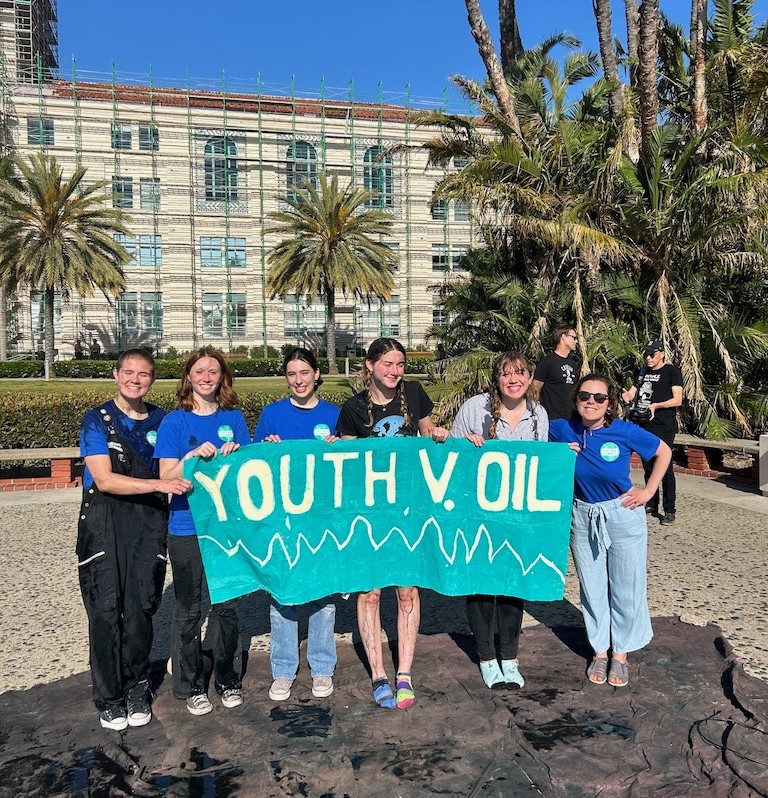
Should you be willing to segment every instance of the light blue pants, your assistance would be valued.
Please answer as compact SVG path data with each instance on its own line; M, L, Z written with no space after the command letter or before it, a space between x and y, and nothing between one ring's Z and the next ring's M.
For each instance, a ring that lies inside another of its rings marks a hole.
M614 653L627 653L642 648L651 640L653 634L647 599L647 528L645 507L630 509L622 507L620 499L591 504L574 499L572 519L571 548L580 583L580 594L583 616L589 641L595 653L601 653L611 648Z
M297 673L299 665L299 646L297 612L300 606L283 606L272 600L270 607L271 634L270 639L270 660L274 679L283 678L293 679ZM333 602L326 599L307 603L309 614L307 656L312 677L333 675L337 657L334 634L336 608Z

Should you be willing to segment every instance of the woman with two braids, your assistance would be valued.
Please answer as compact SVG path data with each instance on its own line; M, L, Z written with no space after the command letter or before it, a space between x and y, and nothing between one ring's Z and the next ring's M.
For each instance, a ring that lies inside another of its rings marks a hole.
M404 381L406 354L402 344L392 338L379 338L370 345L364 364L365 390L347 400L342 408L337 427L338 435L344 440L369 437L428 436L441 443L448 437L448 431L434 424L431 415L434 405L419 382ZM419 593L416 587L397 587L398 668L395 695L390 685L384 668L381 635L380 602L381 589L377 588L358 596L358 625L370 668L374 701L379 707L407 709L415 704L411 673L420 619Z
M459 410L451 430L451 437L466 438L479 448L487 440L547 440L549 423L546 410L533 399L533 369L531 363L519 352L507 352L496 359L493 366L491 385L489 391L475 396L466 401ZM524 607L523 600L515 597L484 595L471 595L466 598L468 620L476 641L482 677L487 687L493 689L523 687L524 681L519 669L518 646ZM497 623L500 645L500 663L497 657L493 634Z

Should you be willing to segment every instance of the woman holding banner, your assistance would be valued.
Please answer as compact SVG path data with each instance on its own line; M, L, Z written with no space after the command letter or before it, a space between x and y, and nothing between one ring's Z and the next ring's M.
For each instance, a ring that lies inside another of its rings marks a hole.
M647 529L645 504L655 493L671 459L671 448L649 432L632 423L616 419L617 398L612 382L598 374L588 374L578 381L574 398L575 411L571 419L559 419L551 423L549 433L550 441L569 443L577 453L571 536L571 548L579 579L583 617L594 656L587 670L588 679L593 683L622 687L629 683L627 654L643 647L653 638L646 588ZM645 487L633 487L629 474L631 455L634 451L644 460L656 459Z
M288 440L315 439L330 443L338 440L335 435L339 412L339 407L319 398L316 393L322 382L321 374L314 354L305 348L297 347L290 350L284 358L283 370L290 392L290 396L268 405L263 409L253 436L254 443L266 441L277 443ZM280 605L273 597L270 606L270 657L273 680L268 696L275 701L288 700L299 667L299 647L297 607ZM309 602L307 655L312 679L312 694L317 698L329 697L333 691L333 674L336 663L336 649L334 635L336 605L330 598Z
M470 398L461 406L451 429L451 437L468 439L476 446L482 446L486 440L547 440L549 423L546 410L533 399L533 369L531 364L521 353L512 351L498 357L493 365L490 391ZM518 652L519 638L522 626L524 603L522 599L508 596L473 595L467 597L467 615L477 646L481 674L487 687L497 689L505 687L518 688L525 684L519 669ZM501 661L497 660L494 639L495 625L498 625Z
M192 353L186 361L177 395L177 408L163 419L158 432L155 455L159 460L161 479L182 477L184 462L195 457L210 458L227 455L251 441L243 414L235 408L238 398L234 391L232 374L222 354L213 348L205 347ZM173 670L173 694L186 702L187 710L194 715L205 715L214 709L206 693L200 629L202 589L204 577L203 565L194 524L186 496L174 496L171 502L168 545L176 601L173 624L171 651ZM239 651L240 637L236 600L212 605L208 629L213 642L213 666L214 684L224 707L233 708L243 703L240 676L235 672L234 661Z
M406 353L401 343L392 338L378 338L370 345L364 364L365 390L349 399L342 408L338 423L338 433L343 440L368 437L429 436L440 443L448 437L448 431L433 422L431 416L434 405L419 382L404 381ZM407 709L415 704L411 672L420 619L419 593L416 587L397 587L398 670L396 680L396 695L392 691L384 668L381 635L380 600L381 590L377 588L358 596L358 624L371 671L374 702L381 707Z

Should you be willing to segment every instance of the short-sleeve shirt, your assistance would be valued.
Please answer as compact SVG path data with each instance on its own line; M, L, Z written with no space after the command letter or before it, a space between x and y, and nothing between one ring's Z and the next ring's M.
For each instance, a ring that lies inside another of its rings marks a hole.
M219 449L224 443L234 441L242 446L251 443L248 427L241 411L234 409L219 409L211 415L198 415L193 412L178 409L165 416L158 431L154 457L180 459L206 441L212 443ZM195 535L195 529L186 495L174 495L171 500L170 509L169 532L175 535Z
M471 434L479 434L488 440L493 421L491 393L483 393L470 398L460 407L451 429L451 437L458 438L466 437ZM496 428L496 440L540 440L547 441L549 424L546 412L542 406L528 399L525 412L513 429L502 417L498 420Z
M571 356L563 357L555 352L550 352L537 364L534 374L534 379L542 382L539 400L547 412L550 421L560 418L570 418L573 412L573 397L577 380L578 366L575 360Z
M339 407L321 399L314 407L304 408L294 405L288 397L265 406L259 418L253 437L253 442L260 442L270 435L277 435L283 440L309 440L313 439L324 440L327 436L336 434L337 423L340 411Z
M372 404L371 408L373 419L372 425L369 417L368 392L364 391L348 399L343 406L339 416L337 428L339 436L375 437L415 436L418 432L418 421L431 415L434 405L420 382L403 381L402 386L411 424L405 424L401 406L400 398L397 394L388 404L383 406Z
M652 403L665 402L673 397L672 388L676 386L683 386L682 372L675 364L665 364L658 369L646 371L639 385L637 396L637 409L645 409ZM676 408L658 408L654 414L654 419L642 425L649 430L654 427L674 430L676 426Z
M145 403L148 413L147 419L131 419L121 411L112 399L102 405L87 412L82 419L80 437L80 452L82 457L94 455L109 455L107 423L111 423L116 433L132 447L140 459L144 461L154 476L159 472L154 450L159 426L166 414L164 410L152 404ZM83 485L87 490L93 483L93 477L86 466L83 476Z
M555 442L578 443L581 447L576 460L574 495L580 500L591 503L614 500L629 490L632 485L629 474L631 453L636 452L644 460L653 458L661 441L654 435L629 421L615 420L609 425L589 431L577 418L552 420L549 429L549 440Z

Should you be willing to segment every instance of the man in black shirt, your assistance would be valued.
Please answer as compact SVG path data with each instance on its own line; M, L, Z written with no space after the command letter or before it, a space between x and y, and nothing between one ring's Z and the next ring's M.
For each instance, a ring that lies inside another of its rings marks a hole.
M578 376L578 366L572 355L578 347L578 340L575 330L568 326L558 326L553 333L554 351L546 355L537 365L534 374L534 385L539 393L539 400L547 412L550 421L560 418L570 418L573 411L573 396Z
M625 403L632 403L637 396L637 410L648 409L651 418L640 426L657 436L672 448L676 430L676 408L682 405L683 397L683 386L682 373L677 366L665 363L664 343L660 340L653 340L646 344L643 350L645 365L636 385L622 391L622 398ZM664 513L661 519L661 525L672 525L675 520L676 484L672 461L662 479L663 505ZM659 507L659 491L646 505L646 513L657 514ZM652 470L654 459L643 461L646 483Z

